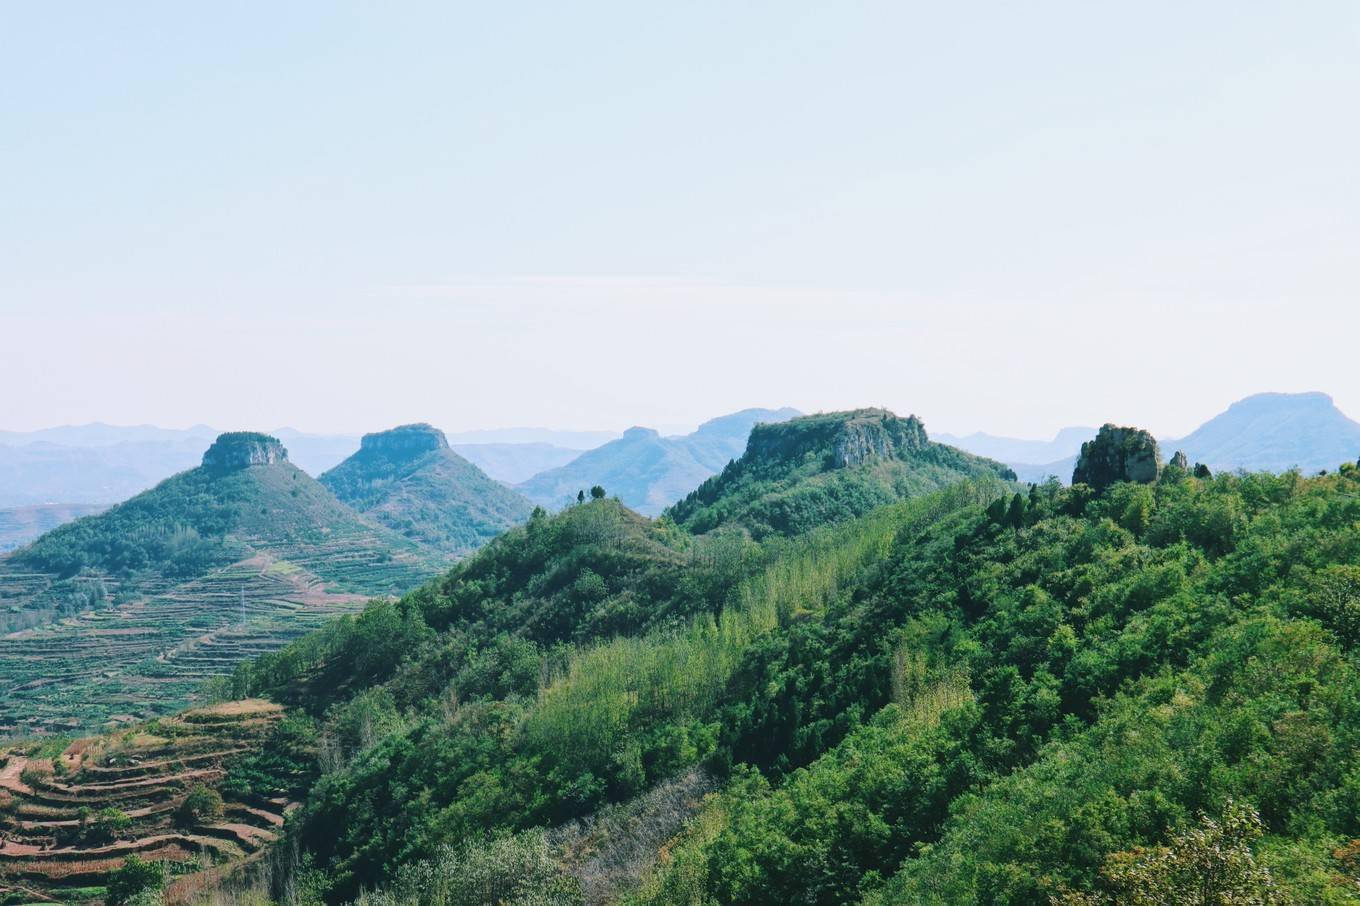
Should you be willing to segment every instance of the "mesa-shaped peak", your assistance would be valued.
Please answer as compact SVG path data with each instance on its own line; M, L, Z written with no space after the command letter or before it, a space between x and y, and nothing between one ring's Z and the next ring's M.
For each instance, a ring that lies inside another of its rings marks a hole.
M401 459L417 457L432 451L449 448L445 433L427 423L415 423L396 427L386 431L372 433L364 435L361 441L361 452L381 455L390 459Z
M265 465L287 462L287 451L281 442L275 437L260 432L228 432L220 435L204 454L202 462L203 467L221 470L232 470L257 465Z
M805 416L778 423L759 423L752 428L745 458L751 460L783 461L800 460L811 454L823 457L835 468L853 467L878 459L894 459L925 449L929 441L923 423L915 415L902 418L885 409L862 409Z

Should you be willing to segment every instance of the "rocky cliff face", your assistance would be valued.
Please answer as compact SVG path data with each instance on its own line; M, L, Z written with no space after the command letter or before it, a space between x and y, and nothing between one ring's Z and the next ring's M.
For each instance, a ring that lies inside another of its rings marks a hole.
M1148 432L1140 429L1105 424L1094 439L1083 444L1072 478L1073 484L1084 483L1099 491L1121 481L1148 483L1156 481L1161 469L1159 450L1156 439Z
M867 409L827 416L808 416L777 424L757 424L751 431L746 457L771 461L799 461L809 454L829 456L829 466L848 469L875 460L898 458L903 454L919 451L927 446L928 440L924 426L916 416L901 418L884 409Z
M360 452L395 460L411 459L439 449L448 449L449 445L443 432L424 422L396 427L387 431L363 435Z
M221 470L232 470L257 465L282 463L287 461L287 451L279 440L269 435L253 432L231 432L220 435L204 454L202 464L206 468Z

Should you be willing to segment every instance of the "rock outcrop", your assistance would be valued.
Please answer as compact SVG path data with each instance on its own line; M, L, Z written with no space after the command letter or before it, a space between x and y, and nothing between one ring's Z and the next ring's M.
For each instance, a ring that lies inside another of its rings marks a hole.
M204 454L202 464L206 468L221 470L234 470L252 466L282 463L287 461L287 451L278 439L266 434L254 432L229 432L219 436Z
M1159 477L1161 466L1157 441L1149 432L1141 429L1105 424L1094 439L1083 444L1072 478L1073 484L1083 483L1099 491L1119 482L1153 483Z
M757 424L752 430L747 447L746 458L781 462L800 461L810 454L830 457L828 465L833 468L850 468L876 460L893 459L925 449L929 442L923 423L915 415L902 418L885 409L865 409L823 416L810 416L775 424Z
M393 460L404 460L416 458L434 450L449 449L447 439L442 431L426 423L416 423L401 426L385 431L367 434L362 437L360 452Z
M1189 463L1188 459L1183 451L1178 450L1173 456L1168 464L1169 466L1183 470L1189 471Z

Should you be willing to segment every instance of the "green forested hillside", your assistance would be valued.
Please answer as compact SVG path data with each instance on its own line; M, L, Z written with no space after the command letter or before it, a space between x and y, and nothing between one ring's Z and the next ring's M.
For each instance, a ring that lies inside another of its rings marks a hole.
M340 499L401 535L438 551L450 558L469 553L506 529L527 519L533 505L524 497L492 479L449 448L443 433L426 424L415 424L364 436L360 450L318 479Z
M922 423L913 416L904 419L878 408L801 417L775 424L757 424L751 432L745 454L668 510L669 517L693 532L704 532L721 525L741 525L759 539L771 535L790 535L851 518L905 497L916 496L967 477L992 476L1013 480L1015 475L1004 465L929 441Z
M203 466L180 474L103 513L56 528L5 559L5 567L47 573L64 580L89 571L113 577L126 587L151 586L194 577L244 558L259 550L283 553L306 561L316 574L347 590L372 593L385 592L417 583L425 569L418 546L359 518L314 480L286 461L223 470ZM371 571L363 565L387 564Z
M505 902L750 903L1360 903L1360 678L1353 649L1360 637L1360 470L1350 463L1331 476L1229 475L1199 479L1172 464L1151 484L1014 488L985 475L796 535L685 531L668 519L651 523L608 499L533 518L448 574L397 602L384 602L236 671L235 694L268 693L309 716L319 757L310 793L290 832L309 859L308 888L330 901L395 902L461 903L495 889Z
M399 594L439 571L446 562L430 550L362 517L289 462L280 442L263 434L224 434L204 455L204 462L107 511L63 525L0 561L0 735L63 730L167 713L190 703L205 678L229 672L238 661L282 646L338 612L360 610L365 596Z

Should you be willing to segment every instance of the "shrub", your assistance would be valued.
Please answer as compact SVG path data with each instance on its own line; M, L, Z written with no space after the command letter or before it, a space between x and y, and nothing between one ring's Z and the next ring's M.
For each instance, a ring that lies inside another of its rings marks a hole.
M108 843L118 838L120 834L131 826L132 820L125 812L113 807L109 807L99 811L95 816L87 832L87 836L92 843Z
M121 867L110 874L107 885L107 906L131 906L135 903L158 902L156 895L163 889L165 882L165 870L162 863L146 861L134 854L127 857ZM152 898L148 900L146 894L151 894Z
M199 784L192 788L176 810L174 819L179 826L188 827L220 818L224 812L224 804L221 795L212 788Z

